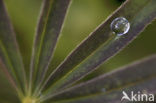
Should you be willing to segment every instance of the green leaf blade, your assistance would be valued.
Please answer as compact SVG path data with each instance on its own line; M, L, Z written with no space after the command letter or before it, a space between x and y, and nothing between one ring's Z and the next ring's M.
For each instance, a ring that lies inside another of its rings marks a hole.
M121 98L119 94L122 94L122 90L135 91L139 91L148 90L148 92L155 94L156 88L154 85L155 85L156 81L156 68L155 70L156 64L156 55L154 55L140 61L135 62L127 66L117 69L117 70L110 73L105 74L88 81L77 85L60 92L59 94L59 92L52 96L51 94L51 99L47 100L49 101L66 101L71 100L76 101L73 103L78 103L79 100L77 99L83 99L84 102L86 97L87 99L86 100L90 101L88 97L97 97L101 95L103 95L104 96L100 99L105 98L106 100L106 101L110 102L111 101L114 103L114 96L111 96L114 91L118 91L118 97L116 94L116 98L120 100ZM107 95L109 100L109 101L106 99ZM148 82L152 82L150 84L146 83ZM139 85L138 87L136 86Z
M156 1L154 0L143 0L145 1L137 0L127 0L109 19L101 26L96 30L99 31L94 33L91 35L99 35L99 32L103 32L103 35L107 35L106 37L112 32L110 29L110 25L113 20L118 17L125 17L131 23L131 27L128 33L120 37L113 37L113 39L106 45L105 46L105 42L101 42L100 46L98 46L94 52L93 50L91 55L90 53L87 58L84 58L81 54L83 55L83 52L79 52L77 48L75 51L57 68L55 72L53 72L49 78L49 80L45 86L46 89L44 89L46 95L51 94L59 89L65 88L71 85L82 78L89 73L94 70L100 65L104 62L109 59L120 51L126 46L133 40L143 31L145 27L155 19L156 15ZM72 57L76 57L78 59L82 57L84 59L81 63L77 61L71 65L73 61ZM93 46L94 47L96 45L87 45L88 47L85 48L86 51L89 47L89 46ZM87 40L80 45L86 44ZM98 40L99 37L95 38L93 38ZM109 29L104 31L103 29Z
M155 95L156 93L155 89L156 90L155 84L156 86L156 78L154 78L149 80L133 85L132 85L126 88L117 90L114 90L108 93L98 94L100 95L94 95L86 97L78 98L74 100L75 99L71 100L56 102L53 103L103 103L105 101L107 103L117 103L121 102L122 96L123 96L122 91L125 91L127 93L131 93L131 91L137 91L143 94L146 93L152 94L151 93ZM143 101L138 102L140 101L136 102L132 102L135 103L140 103ZM150 101L145 102L144 100L143 103L149 103ZM131 101L126 102L129 103L131 103Z
M61 0L44 0L42 10L41 15L37 29L36 34L32 56L30 71L30 89L35 89L37 85L38 89L39 88L41 84L44 79L50 62L53 55L53 54L56 44L57 41L62 28L66 13L69 6L71 0L65 0L67 1ZM34 86L33 84L34 82Z
M3 69L8 72L8 75L10 75L10 79L15 82L15 84L18 88L21 91L19 92L25 93L25 89L27 88L27 83L25 73L24 66L22 60L22 59L17 43L15 34L12 26L9 19L5 6L3 0L0 0L0 31L0 58L1 64L2 64L4 68Z

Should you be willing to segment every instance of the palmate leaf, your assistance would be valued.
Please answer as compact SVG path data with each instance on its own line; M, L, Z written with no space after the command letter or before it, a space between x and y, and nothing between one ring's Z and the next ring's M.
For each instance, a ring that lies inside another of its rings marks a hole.
M115 103L120 101L121 97L121 91L125 91L128 92L133 90L138 91L145 90L146 92L150 92L155 93L156 87L154 86L156 83L155 79L156 79L155 71L156 61L156 57L155 55L141 62L133 64L129 66L111 73L103 75L88 82L79 84L75 86L71 87L73 84L94 70L104 62L112 57L120 51L139 35L142 30L150 23L156 18L156 0L128 0L120 7L86 39L73 51L69 55L51 74L48 78L46 78L47 70L50 62L52 58L55 47L64 22L65 16L71 0L43 0L42 10L37 29L34 43L31 62L30 66L30 70L29 87L27 87L27 83L25 73L21 56L16 41L16 37L11 25L4 5L3 0L0 0L0 65L6 74L11 83L20 95L18 96L25 96L20 98L23 103L38 103L42 102L49 103L47 102L70 103L94 103L113 102ZM111 21L118 17L124 17L130 22L131 26L130 30L127 34L120 36L116 36L110 28Z
M4 5L3 0L0 0L0 61L1 67L5 72L7 76L11 83L15 88L21 95L25 93L26 86L27 86L25 74L24 68L22 60L18 47L16 40L16 37L11 24L7 12L6 14L6 9Z
M3 103L20 103L19 100L19 99L14 88L13 89L12 84L11 86L8 80L7 75L6 77L4 73L0 68L0 89L1 87L0 94L0 102Z
M52 98L47 101L55 102L68 103L103 103L105 100L105 103L118 103L120 102L123 95L122 96L122 91L128 91L125 93L129 93L129 91L142 91L150 93L156 93L156 55L153 55L147 58L136 62L124 67L118 69L110 73L104 74L91 80L87 82L82 83L73 87L72 87L60 92L53 95L51 95L51 97ZM50 97L46 97L49 98L50 98Z
M120 7L114 12L112 16L111 16L101 25L85 40L66 58L50 76L48 79L41 88L43 96L42 98L46 98L48 96L53 94L59 90L59 89L63 89L71 85L85 76L89 73L94 70L101 64L116 54L126 46L134 39L139 35L141 31L143 31L145 27L155 19L156 15L156 1L154 0L128 0ZM118 37L114 34L113 35L110 26L111 22L118 17L125 17L130 22L131 26L129 32L125 35ZM106 43L106 39L107 41L109 38L109 42Z
M47 69L52 57L54 49L60 33L61 31L61 30L65 16L66 13L71 0L42 0L44 1L42 9L41 15L37 29L35 41L33 49L32 59L31 63L30 78L30 89L34 89L33 90L37 87L37 90L40 86L40 85L44 79ZM33 88L31 87L32 85L33 87Z

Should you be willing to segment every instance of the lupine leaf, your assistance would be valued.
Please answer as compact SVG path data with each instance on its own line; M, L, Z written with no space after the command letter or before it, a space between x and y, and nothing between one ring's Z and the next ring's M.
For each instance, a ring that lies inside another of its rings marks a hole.
M91 80L87 82L82 83L73 87L67 89L59 93L54 94L56 95L51 96L52 98L48 100L51 101L61 101L71 99L81 98L94 95L98 95L102 93L114 91L115 89L117 90L123 87L124 88L128 87L126 86L134 85L140 82L143 82L147 80L152 78L156 78L156 55L154 55L147 58L136 62L126 66L118 69L110 73L104 74ZM155 90L153 91L156 91L156 87ZM155 85L153 84L152 84L150 85ZM51 98L49 97L48 97L46 98ZM121 98L120 96L119 99ZM140 89L142 89L141 87ZM120 93L122 93L121 91Z
M17 86L19 91L19 88L21 92L25 92L24 91L27 85L26 80L24 68L20 52L16 41L16 37L11 24L7 12L6 14L6 9L4 4L3 1L4 0L0 0L0 62L1 66L5 71L10 78L11 81L14 82L15 85L14 86L17 90Z
M32 85L34 84L34 90L37 86L39 88L40 85L44 79L45 75L52 57L54 49L60 33L61 31L61 30L65 16L66 13L71 0L43 0L43 5L41 14L37 29L35 40L32 57L30 75L30 90Z
M66 87L71 85L85 76L89 73L94 70L101 64L116 54L120 51L139 35L149 23L150 23L155 19L156 15L156 1L154 0L143 0L145 1L139 0L127 0L118 10L113 13L113 15L108 18L101 26L96 29L97 30L90 35L86 40L81 43L79 47L74 50L64 61L51 75L45 83L45 88L43 88L43 93L45 96L53 94L58 89L62 89ZM99 45L97 42L102 39L106 39L104 37L108 38L108 34L109 36L112 31L111 32L110 26L111 22L118 17L124 17L130 22L131 26L131 27L128 33L119 37L114 34L114 37L111 38L107 44L105 44L105 40L100 42ZM93 48L95 48L90 50L92 51L91 52L86 50ZM85 51L86 51L88 52L86 54Z
M131 94L132 91L134 91L134 94L138 94L139 91L141 95L142 94L151 94L155 95L156 93L156 77L150 79L139 83L130 85L125 87L126 88L120 88L116 90L116 89L109 92L99 94L86 97L82 98L79 98L67 101L53 102L51 103L105 103L103 102L108 103L120 103L123 96L122 92L124 91L125 92L128 94ZM151 102L149 101L145 102L145 99L143 102L139 101L141 102L134 101L133 103L150 103ZM132 102L133 101L129 101L125 100L125 102L128 103L132 103ZM124 99L123 101L121 102L124 102ZM152 102L151 103L155 103L153 102Z
M0 102L3 103L20 103L19 98L18 98L15 90L12 86L12 84L11 86L8 80L8 78L4 73L4 72L0 70L0 89L1 87L0 94Z

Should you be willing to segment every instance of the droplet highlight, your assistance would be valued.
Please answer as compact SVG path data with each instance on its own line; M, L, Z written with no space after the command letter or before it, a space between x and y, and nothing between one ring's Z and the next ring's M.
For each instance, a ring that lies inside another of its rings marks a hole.
M114 33L118 35L116 36L121 36L127 33L128 33L128 32L130 28L130 24L128 20L126 18L122 17L117 17L119 18L115 18L112 22L110 26L110 27L113 32Z

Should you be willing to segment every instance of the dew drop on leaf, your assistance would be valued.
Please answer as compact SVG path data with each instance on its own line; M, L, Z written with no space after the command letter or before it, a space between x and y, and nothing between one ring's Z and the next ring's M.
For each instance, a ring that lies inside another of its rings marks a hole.
M121 36L127 33L128 33L128 32L130 28L130 24L128 20L126 18L122 17L117 17L119 18L115 18L112 22L110 26L112 31L114 31L112 32L118 35L116 36Z

